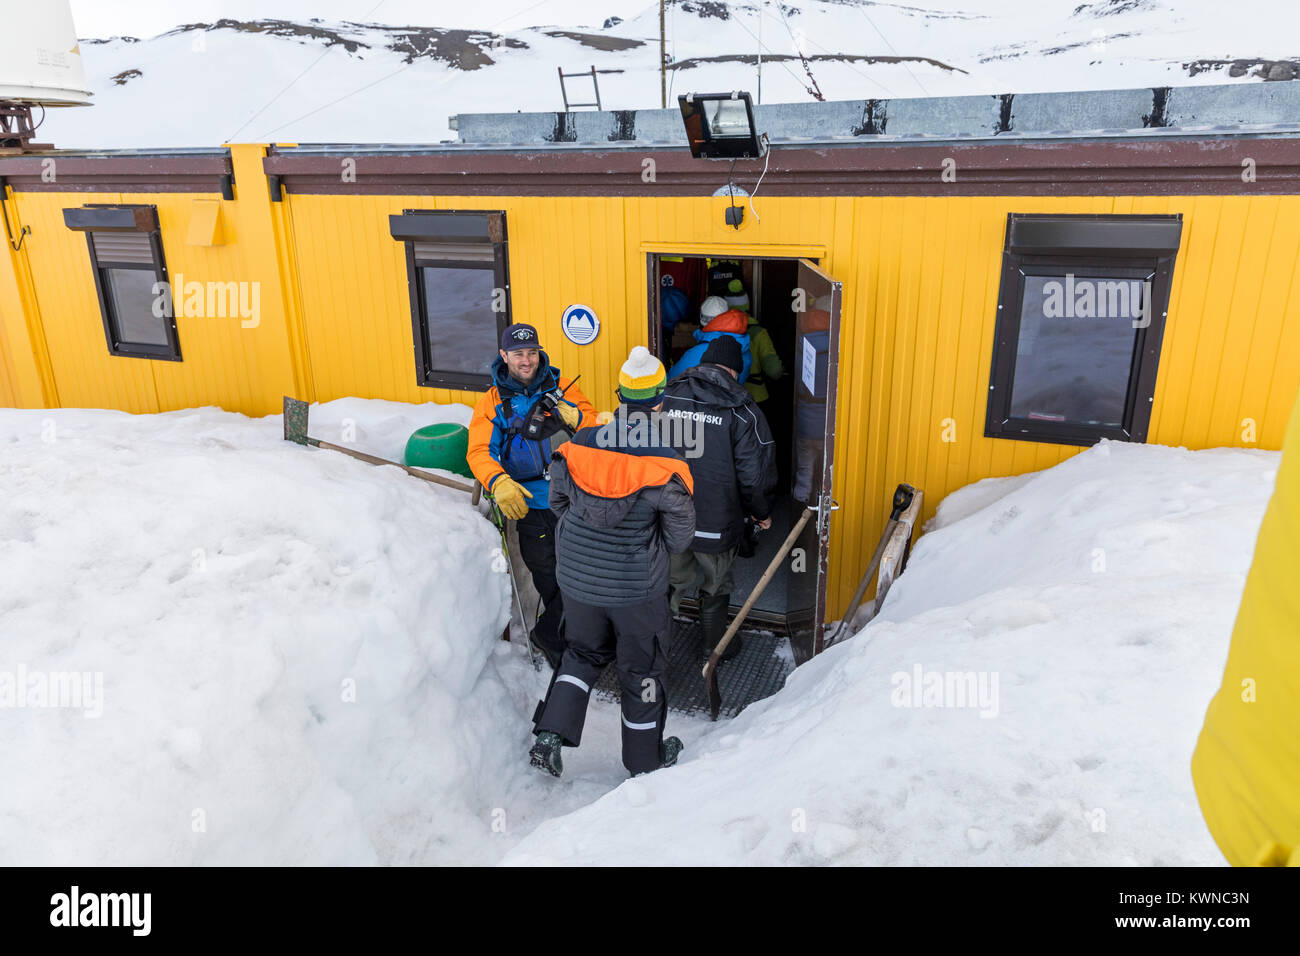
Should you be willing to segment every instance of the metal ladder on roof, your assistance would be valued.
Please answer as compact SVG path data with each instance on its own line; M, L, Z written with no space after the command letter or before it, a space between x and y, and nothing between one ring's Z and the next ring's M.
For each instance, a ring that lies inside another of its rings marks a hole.
M588 71L565 74L560 66L556 68L560 81L564 106L564 112L568 113L574 109L583 108L593 108L597 111L601 110L600 94L596 69L593 64ZM567 95L566 79L575 77L588 77L592 80L595 99L594 103L571 103Z

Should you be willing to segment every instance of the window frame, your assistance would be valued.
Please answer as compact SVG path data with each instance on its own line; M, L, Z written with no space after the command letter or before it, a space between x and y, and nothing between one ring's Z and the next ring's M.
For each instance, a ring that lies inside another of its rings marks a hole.
M1165 234L1175 224L1181 237L1181 215L1163 216L1026 214L1008 213L986 408L985 437L1087 447L1105 439L1145 443L1148 435L1169 302L1177 245L1152 243L1147 236L1135 236L1128 247L1118 243L1108 248L1097 244L1098 236L1122 237L1124 225L1165 227ZM1135 330L1122 421L1118 427L1012 417L1011 410L1026 276L1086 274L1119 280L1139 278L1138 272L1150 277L1151 323ZM1036 244L1014 244L1012 231L1021 223L1056 231L1050 238L1041 233Z
M492 385L491 375L469 373L454 369L441 369L436 366L428 333L428 318L425 307L423 267L492 270L494 288L504 289L505 309L495 315L497 343L505 328L513 322L505 210L437 210L417 209L390 216L390 235L403 242L407 268L407 283L412 325L412 338L417 386L460 390L487 391ZM491 247L492 261L458 258L450 251L446 258L416 257L416 244L442 240ZM466 221L466 217L481 217L487 222L484 236L453 235Z
M122 336L120 319L104 273L107 268L151 272L156 283L170 284L157 216L156 206L136 204L89 204L78 209L64 209L65 222L70 228L85 234L106 343L110 356L179 362L183 360L175 316L174 297L171 307L163 317L166 345L129 341ZM97 252L94 240L95 234L119 234L123 233L146 234L153 262L148 264L101 258Z

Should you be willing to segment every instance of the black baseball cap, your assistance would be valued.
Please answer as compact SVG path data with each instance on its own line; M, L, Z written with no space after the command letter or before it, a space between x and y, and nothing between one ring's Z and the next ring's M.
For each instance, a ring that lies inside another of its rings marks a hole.
M516 350L532 348L540 349L541 345L535 328L528 324L516 323L508 326L502 332L500 343L501 350L509 352Z

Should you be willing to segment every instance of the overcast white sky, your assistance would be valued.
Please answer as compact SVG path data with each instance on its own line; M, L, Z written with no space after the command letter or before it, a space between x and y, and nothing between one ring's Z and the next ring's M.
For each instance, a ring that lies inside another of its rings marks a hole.
M598 26L610 15L626 18L657 4L659 0L476 0L470 3L457 3L450 0L254 0L71 0L71 8L80 38L128 35L142 37L154 36L182 23L209 22L225 17L244 20L273 18L305 21L312 18L492 30L513 30L535 25Z

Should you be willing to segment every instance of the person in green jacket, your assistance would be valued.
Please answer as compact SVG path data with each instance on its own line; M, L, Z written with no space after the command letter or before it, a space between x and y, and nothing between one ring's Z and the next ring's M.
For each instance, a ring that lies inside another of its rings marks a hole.
M752 361L749 377L744 383L757 404L765 402L770 398L766 382L778 380L784 373L784 366L773 344L769 332L750 314L748 328ZM739 279L733 279L729 285L726 301L730 307L749 314L750 300Z
M745 385L757 403L765 403L769 397L767 382L779 379L784 373L784 367L767 330L751 316L748 327L751 345L752 364L750 376Z

